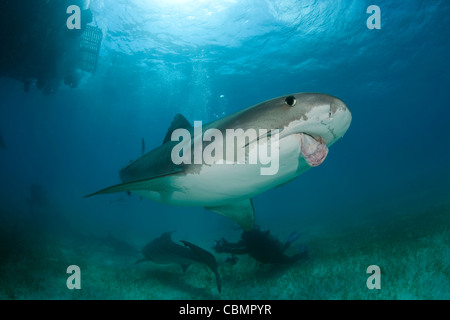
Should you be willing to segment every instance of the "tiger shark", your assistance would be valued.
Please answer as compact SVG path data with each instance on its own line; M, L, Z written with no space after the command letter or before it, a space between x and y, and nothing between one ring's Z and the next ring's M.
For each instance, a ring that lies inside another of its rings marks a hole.
M184 206L202 206L208 210L231 218L245 230L251 230L254 224L254 208L251 198L271 189L288 183L307 170L322 164L328 153L328 148L343 136L349 128L352 118L350 111L344 102L334 96L318 93L297 93L272 99L247 108L202 126L203 133L213 129L222 134L225 141L231 129L237 140L247 141L234 148L245 148L244 159L236 157L231 162L223 156L215 159L215 163L174 163L172 150L179 147L180 142L172 140L175 131L182 129L192 133L196 130L183 115L177 114L173 120L164 139L163 144L148 152L122 169L119 173L122 183L101 190L87 196L127 191L165 204ZM269 145L276 146L279 165L275 174L269 175L261 174L262 163L249 164L247 160L250 153L258 148ZM276 129L276 139L271 140L271 131L252 140L245 134L250 130L260 131L264 129L269 130ZM194 136L193 140L184 143L192 147L199 142L203 148L213 143L214 139Z

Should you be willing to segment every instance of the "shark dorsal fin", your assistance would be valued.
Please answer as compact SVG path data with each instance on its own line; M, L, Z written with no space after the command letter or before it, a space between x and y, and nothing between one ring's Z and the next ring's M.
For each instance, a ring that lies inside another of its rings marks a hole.
M173 131L177 129L183 128L189 130L193 127L191 125L189 122L182 114L178 113L179 114L176 114L168 130L164 139L163 144L171 140L171 136Z

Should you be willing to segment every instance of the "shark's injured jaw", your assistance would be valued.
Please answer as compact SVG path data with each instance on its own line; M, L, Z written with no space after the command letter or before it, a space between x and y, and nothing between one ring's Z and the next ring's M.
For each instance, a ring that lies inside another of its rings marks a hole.
M328 149L326 145L321 138L315 139L307 134L301 134L301 151L303 156L308 164L312 167L318 166L323 163L328 153Z

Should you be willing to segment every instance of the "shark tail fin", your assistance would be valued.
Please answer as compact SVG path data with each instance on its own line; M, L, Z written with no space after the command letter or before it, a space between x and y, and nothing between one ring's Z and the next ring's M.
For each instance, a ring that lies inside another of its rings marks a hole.
M187 241L181 241L185 246L189 248L212 270L215 275L217 288L219 293L221 292L221 280L220 275L218 271L218 264L214 256L209 252Z

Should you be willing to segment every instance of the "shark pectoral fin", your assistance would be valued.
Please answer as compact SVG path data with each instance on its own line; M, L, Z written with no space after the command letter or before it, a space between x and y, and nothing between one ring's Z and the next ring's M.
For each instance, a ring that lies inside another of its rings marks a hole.
M230 218L240 225L244 230L248 231L252 229L254 224L254 209L252 199L247 199L228 205L224 206L210 207L204 207L208 210L222 215Z
M129 183L124 183L105 188L94 193L85 196L85 198L87 198L96 195L107 194L121 192L127 192L127 195L130 191L137 190L142 190L147 189L143 187L143 182L131 182Z
M174 130L182 128L189 130L193 128L192 127L188 120L181 114L179 113L177 114L176 114L168 130L164 139L163 144L169 141L171 141L171 136Z
M126 192L138 190L152 190L150 185L152 180L181 172L182 170L181 168L177 168L167 173L156 176L151 177L151 178L134 181L119 184L103 189L91 194L84 196L87 198L96 195L107 194L121 192Z

